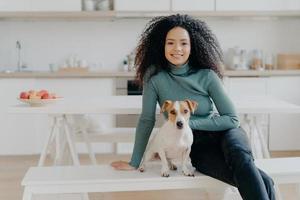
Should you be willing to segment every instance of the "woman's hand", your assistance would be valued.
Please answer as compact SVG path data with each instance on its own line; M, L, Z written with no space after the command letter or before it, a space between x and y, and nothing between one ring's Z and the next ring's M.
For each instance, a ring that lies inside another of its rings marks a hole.
M137 169L132 166L126 161L115 161L111 163L111 166L116 170L134 170Z

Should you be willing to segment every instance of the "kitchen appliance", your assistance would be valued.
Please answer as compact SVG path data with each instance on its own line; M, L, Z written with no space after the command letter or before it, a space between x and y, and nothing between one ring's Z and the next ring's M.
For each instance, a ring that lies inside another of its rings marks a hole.
M136 80L128 80L127 83L127 95L142 95L142 93L143 89L139 87L135 81Z

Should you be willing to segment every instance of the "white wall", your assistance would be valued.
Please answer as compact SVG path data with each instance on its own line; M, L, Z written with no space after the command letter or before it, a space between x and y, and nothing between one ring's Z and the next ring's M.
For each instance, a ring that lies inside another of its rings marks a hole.
M91 63L97 63L102 62L104 68L121 69L121 63L124 58L136 45L139 36L149 19L119 19L112 21L72 21L0 21L0 70L9 69L15 69L17 61L17 53L15 45L16 40L20 40L23 47L23 61L33 70L47 70L50 63L60 64L72 54L77 54L80 58L88 60ZM300 18L282 18L278 19L270 18L261 18L257 19L249 18L238 18L216 19L210 18L206 20L220 41L223 50L236 45L248 49L260 48L271 53L284 52L300 52Z

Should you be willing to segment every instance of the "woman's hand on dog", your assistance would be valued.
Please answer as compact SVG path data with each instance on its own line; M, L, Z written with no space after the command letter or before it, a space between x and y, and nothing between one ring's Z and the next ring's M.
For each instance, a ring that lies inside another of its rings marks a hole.
M115 161L111 163L111 166L116 170L134 170L137 169L132 166L126 161Z

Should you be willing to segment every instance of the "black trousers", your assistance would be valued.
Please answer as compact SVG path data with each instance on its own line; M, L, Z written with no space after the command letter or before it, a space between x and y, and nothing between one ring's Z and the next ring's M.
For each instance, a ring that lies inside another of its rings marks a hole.
M193 165L197 171L227 183L238 188L240 194L244 200L275 200L274 182L266 173L256 167L253 161L254 161L249 143L245 131L241 128L236 128L223 131L207 131L193 130L194 140L190 156Z

